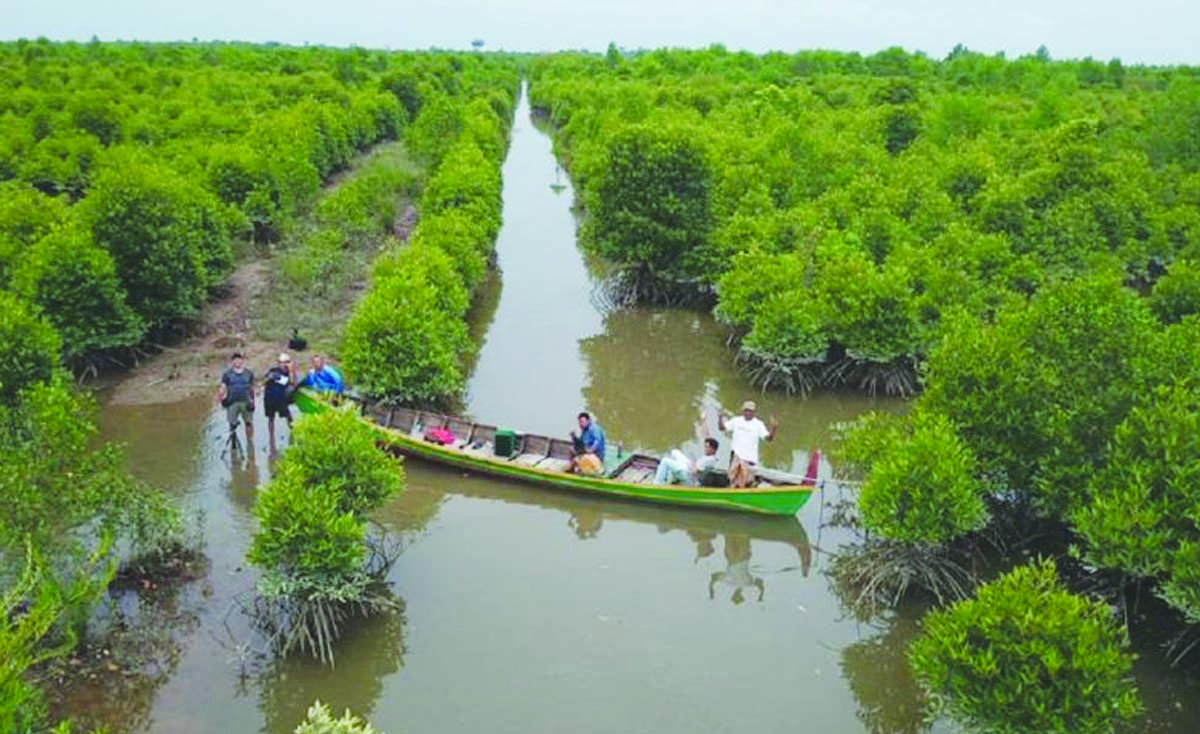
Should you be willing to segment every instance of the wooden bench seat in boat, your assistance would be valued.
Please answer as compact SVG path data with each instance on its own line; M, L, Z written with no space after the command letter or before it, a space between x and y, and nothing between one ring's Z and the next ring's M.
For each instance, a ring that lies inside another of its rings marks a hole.
M573 442L561 439L549 439L548 456L536 464L536 468L543 469L549 471L566 472L570 467L573 454Z
M416 423L418 411L406 408L398 408L393 412L389 427L394 429L411 434Z
M632 454L618 465L608 476L619 481L634 484L646 484L651 483L656 473L659 461L656 457L640 454Z
M518 449L518 453L511 461L526 466L534 467L541 461L549 456L551 440L547 437L533 434L525 434L521 439L521 444Z
M470 421L461 418L451 417L446 421L445 428L453 434L456 440L455 441L454 447L459 448L463 448L469 445L474 424Z
M497 427L493 425L474 424L469 443L462 447L465 452L476 456L494 458L494 441Z

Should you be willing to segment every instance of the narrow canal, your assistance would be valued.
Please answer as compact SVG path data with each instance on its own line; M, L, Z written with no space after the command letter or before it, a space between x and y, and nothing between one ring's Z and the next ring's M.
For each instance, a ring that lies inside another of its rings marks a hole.
M133 468L145 479L172 488L201 512L211 567L206 578L154 604L127 610L163 627L168 653L150 662L146 676L78 692L72 707L112 722L114 730L156 733L291 733L314 698L369 718L377 729L394 734L465 732L792 732L904 734L926 730L902 653L916 623L904 615L865 626L847 616L822 573L827 554L845 539L821 524L834 497L815 497L795 519L745 517L609 502L469 477L414 462L408 464L408 489L378 518L406 547L391 576L404 613L358 626L338 647L335 670L300 660L244 667L236 600L254 586L243 559L254 525L251 509L257 485L269 477L271 460L262 446L251 459L233 463L222 454L220 421L207 397L165 407L112 407L104 413L106 435L127 442ZM570 182L555 167L549 138L535 126L522 99L504 169L504 226L498 242L501 298L479 315L486 337L468 390L467 410L494 423L565 434L580 409L592 410L614 441L660 451L680 445L695 450L695 421L752 396L780 420L780 437L763 458L778 467L801 467L811 449L829 444L830 426L872 407L872 400L849 396L819 396L805 400L759 395L733 370L722 330L706 314L642 309L606 313L592 304L593 279L576 246ZM1155 681L1155 714L1138 732L1191 732L1194 685L1175 676L1147 672Z

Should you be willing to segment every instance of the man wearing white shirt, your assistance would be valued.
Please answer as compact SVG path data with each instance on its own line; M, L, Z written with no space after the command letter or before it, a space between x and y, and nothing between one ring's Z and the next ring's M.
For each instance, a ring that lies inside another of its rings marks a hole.
M729 432L731 439L732 456L729 467L730 485L736 487L747 487L755 480L755 467L759 461L759 442L764 439L773 442L777 428L777 422L771 418L769 427L756 417L756 403L748 400L742 404L742 415L730 419L724 410L719 416L718 423L720 430Z

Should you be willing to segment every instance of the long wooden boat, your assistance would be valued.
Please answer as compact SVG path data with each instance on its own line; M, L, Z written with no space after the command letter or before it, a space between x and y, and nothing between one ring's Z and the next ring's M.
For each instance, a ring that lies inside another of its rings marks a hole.
M439 413L367 403L362 406L362 415L378 430L386 432L389 446L406 455L482 474L531 483L555 489L609 496L624 499L681 506L787 516L794 515L809 499L815 487L815 461L811 463L809 475L804 477L765 469L759 469L756 486L749 488L719 488L653 483L659 458L635 452L624 458L603 476L589 476L567 472L572 450L571 441L528 433L517 435L516 450L511 457L496 456L494 448L497 427ZM296 405L302 413L314 413L335 408L329 401L305 388L296 395ZM425 431L443 428L454 435L454 444L443 445L426 440Z

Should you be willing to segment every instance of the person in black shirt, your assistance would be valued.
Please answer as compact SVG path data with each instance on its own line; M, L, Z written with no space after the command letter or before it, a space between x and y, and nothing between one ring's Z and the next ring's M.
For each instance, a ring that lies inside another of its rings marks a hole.
M292 423L292 417L289 406L291 395L297 384L297 374L289 355L284 353L279 355L277 364L267 370L264 382L264 406L267 422L270 447L273 451L276 445L275 434L275 416L286 419L290 430Z

